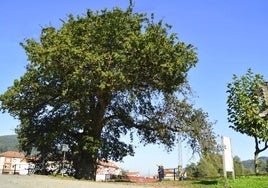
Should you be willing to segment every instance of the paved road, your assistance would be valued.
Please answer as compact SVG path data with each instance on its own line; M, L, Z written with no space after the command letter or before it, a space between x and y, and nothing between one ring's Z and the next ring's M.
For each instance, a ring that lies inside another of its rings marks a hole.
M101 182L96 182L77 180L70 180L55 178L46 176L30 175L32 176L10 175L4 175L0 174L0 187L3 188L127 188L150 188L152 186L142 186L130 184L115 183Z

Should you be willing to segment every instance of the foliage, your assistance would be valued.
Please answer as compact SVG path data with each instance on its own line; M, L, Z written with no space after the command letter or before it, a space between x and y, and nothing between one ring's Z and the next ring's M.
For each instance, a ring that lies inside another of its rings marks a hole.
M218 154L212 153L207 153L203 155L202 156L197 164L195 164L193 163L187 166L186 169L188 173L188 176L197 178L202 177L218 177L222 175L222 156Z
M19 151L18 144L18 142L17 135L8 135L4 136L0 136L0 153L8 151Z
M261 94L261 86L264 82L263 78L260 74L253 75L253 74L250 68L247 73L239 79L235 74L233 77L233 82L228 84L228 88L227 93L229 94L227 102L228 104L228 121L234 124L229 126L237 131L247 135L255 137L259 137L262 141L266 141L268 136L265 128L267 125L267 121L259 116L259 113L266 108L263 96Z
M221 175L218 173L222 172L222 160L221 156L216 154L210 153L211 154L207 154L200 159L200 161L197 166L199 170L199 177L218 177Z
M212 130L213 123L209 122L207 114L200 109L195 109L186 101L191 91L187 82L187 72L197 64L197 56L194 47L178 40L177 35L169 32L171 26L160 21L156 22L153 17L148 18L146 14L133 13L131 4L126 11L116 8L110 11L106 9L94 12L88 10L84 16L77 16L69 15L67 21L63 21L62 27L58 29L51 26L43 28L40 36L40 40L28 39L21 44L27 53L29 62L26 73L19 80L15 80L13 86L0 96L1 108L20 120L21 124L17 129L18 136L21 148L29 153L33 147L37 148L43 161L52 156L58 157L58 151L62 144L68 144L70 149L66 155L67 159L72 161L76 172L75 178L95 179L96 163L98 159L106 160L111 159L117 161L128 155L134 155L134 147L132 143L125 143L120 138L129 134L131 141L136 133L142 144L163 144L169 151L175 145L178 133L195 151L204 152L212 150L215 144L215 136Z
M261 88L264 83L263 76L258 74L254 75L251 69L248 69L246 74L240 78L236 75L233 76L233 82L227 84L228 90L227 89L228 96L227 100L228 108L228 121L233 124L229 126L236 131L245 134L254 138L255 142L255 153L254 151L255 159L255 172L258 173L257 162L258 154L268 148L267 140L268 142L268 117L260 117L258 113L262 112L268 108L265 103ZM263 148L261 145L262 141L264 144Z
M241 176L246 174L246 172L245 174L246 170L243 164L243 163L238 156L236 156L233 158L234 166L234 171L236 176Z
M188 164L186 167L187 175L188 177L192 177L197 178L198 177L200 173L199 172L196 164L194 163L190 163L192 164Z
M223 166L222 155L217 154L213 153L208 153L204 155L203 155L200 160L197 164L193 163L192 163L186 167L187 173L188 176L194 178L214 177L222 177L223 175ZM238 156L233 157L234 163L235 175L239 176L244 175L244 171L245 171L243 164Z

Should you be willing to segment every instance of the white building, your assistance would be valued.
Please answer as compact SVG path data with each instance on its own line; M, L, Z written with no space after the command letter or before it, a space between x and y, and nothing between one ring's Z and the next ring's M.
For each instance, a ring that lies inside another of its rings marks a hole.
M0 153L0 172L3 174L17 174L24 175L28 174L28 171L29 165L26 161L25 155L22 153L14 151L6 151L8 152Z
M96 181L106 181L111 179L113 175L114 176L117 176L122 174L122 169L117 165L113 162L109 161L105 162L106 161L98 161L98 166L96 174Z

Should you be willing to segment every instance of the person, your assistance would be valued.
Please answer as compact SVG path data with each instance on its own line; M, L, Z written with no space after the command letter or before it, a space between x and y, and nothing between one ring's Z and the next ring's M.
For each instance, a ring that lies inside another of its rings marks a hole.
M158 168L158 173L159 181L161 182L164 178L164 169L163 165L159 165Z
M181 166L179 166L178 169L179 180L182 181L186 179L187 177L187 171L185 170L184 172Z
M178 168L178 174L180 182L182 180L184 179L182 179L183 175L183 171L182 166L179 165Z
M183 179L186 179L187 177L187 171L185 170L183 174Z

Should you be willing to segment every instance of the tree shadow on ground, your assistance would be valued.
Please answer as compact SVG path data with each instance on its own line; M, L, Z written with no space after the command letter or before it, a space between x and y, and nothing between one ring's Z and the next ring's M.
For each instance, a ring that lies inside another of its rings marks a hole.
M192 184L195 184L209 185L217 185L218 184L218 180L199 180L201 181L197 181Z

